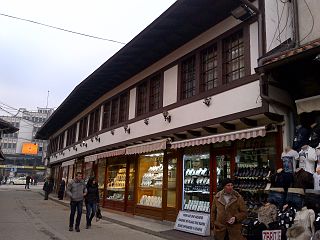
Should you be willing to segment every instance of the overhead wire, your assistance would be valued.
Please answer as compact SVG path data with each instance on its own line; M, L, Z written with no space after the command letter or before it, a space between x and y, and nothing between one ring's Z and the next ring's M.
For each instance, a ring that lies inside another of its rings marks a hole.
M69 30L64 28L58 27L51 25L28 19L14 16L2 13L0 13L0 15L6 17L31 23L58 30L74 34L79 35L96 39L101 40L107 41L119 44L125 45L126 43L111 39L104 38L91 35L84 33L77 32L72 30Z

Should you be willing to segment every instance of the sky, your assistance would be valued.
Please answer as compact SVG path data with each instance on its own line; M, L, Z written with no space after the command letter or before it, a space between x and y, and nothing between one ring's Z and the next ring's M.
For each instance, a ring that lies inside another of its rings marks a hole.
M80 33L120 42L127 43L138 34L176 1L174 0L89 0L57 0L53 1L39 0L0 0L0 115L9 115L17 113L17 108L25 108L29 110L35 110L39 107L48 107L57 108L66 98L76 86L125 45L118 43L75 34L4 16L7 15L32 21Z

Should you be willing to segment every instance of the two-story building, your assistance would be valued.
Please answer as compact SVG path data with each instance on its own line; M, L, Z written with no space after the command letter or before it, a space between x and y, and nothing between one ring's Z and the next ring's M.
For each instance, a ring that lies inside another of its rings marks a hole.
M178 211L182 209L204 212L209 212L213 194L219 187L220 180L237 175L252 176L251 181L239 181L236 186L253 190L266 188L268 172L281 166L280 156L284 146L292 144L295 124L293 118L295 109L287 107L290 96L285 89L276 87L265 79L267 62L277 52L294 47L297 23L297 1L258 0L254 1L240 0L179 0L75 88L37 133L37 138L50 140L47 156L48 163L57 182L63 177L70 180L76 172L82 172L86 178L93 175L98 179L102 205L107 208L163 220L175 220Z

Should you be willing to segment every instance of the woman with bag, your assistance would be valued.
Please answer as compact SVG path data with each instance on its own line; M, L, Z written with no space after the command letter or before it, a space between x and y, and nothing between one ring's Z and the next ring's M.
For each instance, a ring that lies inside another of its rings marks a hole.
M86 229L89 229L91 226L92 220L96 213L97 207L97 206L99 203L99 194L98 185L94 177L90 177L87 184L87 195L85 196L86 214Z

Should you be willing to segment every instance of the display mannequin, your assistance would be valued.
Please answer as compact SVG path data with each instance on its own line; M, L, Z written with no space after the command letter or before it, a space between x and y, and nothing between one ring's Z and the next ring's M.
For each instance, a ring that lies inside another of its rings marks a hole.
M316 171L313 175L314 183L314 190L320 190L320 167L317 167Z
M303 145L305 146L302 146L301 150L299 153L299 167L304 169L304 170L309 172L313 174L314 172L315 161L317 161L316 150L308 145Z
M315 214L313 210L306 207L303 207L301 210L296 212L294 220L294 224L291 229L298 226L302 226L304 230L303 234L306 236L310 236L309 239L314 235L315 231L314 224L315 218ZM303 239L301 238L292 238L291 236L290 240L299 239Z
M299 153L288 146L289 147L286 147L281 155L281 157L283 164L283 168L284 172L289 173L294 173L296 168L297 162L299 159Z

